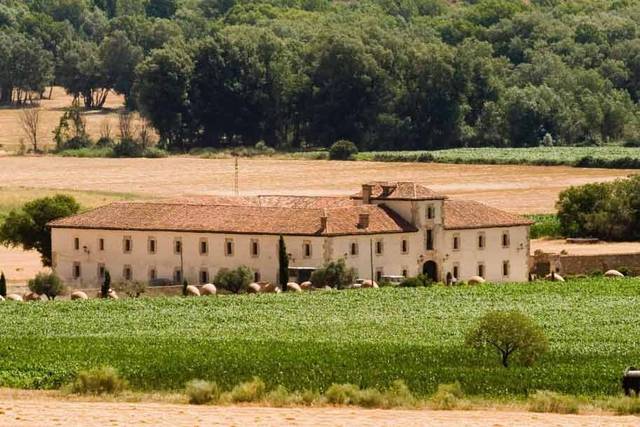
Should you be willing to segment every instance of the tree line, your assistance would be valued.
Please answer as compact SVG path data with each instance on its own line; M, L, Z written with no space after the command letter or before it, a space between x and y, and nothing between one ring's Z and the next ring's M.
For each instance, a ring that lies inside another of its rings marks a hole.
M632 2L608 0L531 0L470 0L452 3L441 0L366 0L355 2L320 0L4 0L0 2L0 103L23 103L46 95L47 86L60 85L87 108L101 108L112 91L124 96L128 109L140 111L154 126L166 148L185 151L197 147L225 147L263 143L278 149L326 147L341 139L353 141L360 149L381 150L430 149L469 146L597 145L612 142L640 143L638 101L640 94L640 6Z

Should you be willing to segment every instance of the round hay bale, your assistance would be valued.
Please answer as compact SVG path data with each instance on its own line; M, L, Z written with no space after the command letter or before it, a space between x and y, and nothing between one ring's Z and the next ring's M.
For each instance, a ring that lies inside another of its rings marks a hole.
M300 286L302 290L311 290L313 286L312 287L312 282L308 281L306 281L302 283L301 282Z
M72 300L87 300L88 298L87 294L85 292L81 291L75 291L71 293L70 298Z
M300 285L294 282L292 282L287 284L287 291L294 292L302 292L302 289Z
M5 300L5 299L1 294L0 297L0 302Z
M26 292L23 296L23 301L38 301L42 298L41 297L39 294L32 292Z
M200 292L197 287L192 285L188 285L186 288L186 296L200 296Z
M545 276L545 280L560 282L565 282L565 279L560 275L556 273L551 273Z
M204 285L203 285L200 290L200 294L203 296L216 295L217 291L217 289L215 285L209 283Z
M362 283L361 288L377 288L379 287L376 281L373 281L369 279L365 279L367 280L363 280Z
M247 292L249 293L256 294L261 292L261 288L259 284L257 283L252 283L248 285Z
M483 277L479 276L472 276L472 277L468 279L467 283L470 285L484 284L486 281Z
M8 294L6 298L7 301L15 301L22 302L23 300L22 296L21 296L17 294Z
M117 294L113 289L109 289L107 297L108 299L112 299L116 300L120 298L118 296Z
M614 278L619 278L626 277L621 272L612 269L605 272L604 275L605 277Z
M269 283L265 284L261 287L261 292L264 293L279 293L281 292L281 288L273 284Z
M351 289L358 289L362 288L362 284L360 283L355 283L351 285Z

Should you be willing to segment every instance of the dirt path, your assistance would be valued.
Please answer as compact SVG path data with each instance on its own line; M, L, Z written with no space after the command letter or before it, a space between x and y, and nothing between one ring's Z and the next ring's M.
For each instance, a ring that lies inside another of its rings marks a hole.
M371 410L355 408L269 408L248 406L226 407L199 406L162 403L127 403L87 401L56 399L39 392L18 392L4 391L0 396L0 425L7 426L115 426L149 425L156 426L244 426L249 425L272 426L468 426L565 426L569 427L608 426L640 426L640 418L634 416L541 414L525 412L483 410L473 411L391 410Z

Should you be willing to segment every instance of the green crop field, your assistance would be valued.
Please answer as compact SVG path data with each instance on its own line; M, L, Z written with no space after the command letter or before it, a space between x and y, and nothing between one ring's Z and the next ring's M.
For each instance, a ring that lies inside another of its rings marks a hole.
M432 151L400 151L362 152L357 155L357 160L428 162L482 164L520 164L543 165L562 165L586 167L621 168L640 168L640 148L616 146L611 145L598 147L543 147L521 148L463 148Z
M227 296L187 299L182 297L111 301L62 301L24 304L0 302L0 386L32 388L55 388L69 381L79 369L103 365L114 365L137 390L178 390L192 378L212 379L227 388L256 374L272 386L280 384L292 390L313 389L324 390L332 383L352 383L383 388L395 379L404 379L417 395L427 395L440 384L459 380L466 393L487 396L522 396L539 388L591 396L619 393L619 378L626 365L640 365L640 279L579 279L563 284L547 283L394 289L322 292L303 294ZM464 347L464 332L488 309L521 309L542 325L550 340L550 351L533 367L502 368L494 355L480 355Z

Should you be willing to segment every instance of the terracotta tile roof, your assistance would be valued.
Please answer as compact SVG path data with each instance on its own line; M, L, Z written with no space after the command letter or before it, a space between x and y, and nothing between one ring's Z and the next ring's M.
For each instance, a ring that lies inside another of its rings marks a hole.
M347 197L326 197L304 196L276 195L260 195L258 196L202 196L184 197L162 200L162 203L196 205L218 205L239 206L276 207L298 209L319 209L337 207L345 207L354 205L354 201Z
M49 224L53 228L77 228L131 230L151 230L208 232L238 234L272 234L322 236L352 234L372 234L414 232L415 228L396 214L383 206L354 206L325 208L325 209L269 207L248 205L218 205L198 203L188 204L157 202L118 202L80 214L54 221ZM360 214L369 214L369 226L365 228L359 226ZM321 220L323 216L327 216L327 227L323 229Z
M533 222L521 216L500 210L474 201L452 200L444 200L444 228L449 229L468 229L479 228L502 227L524 225L531 225Z
M372 194L371 198L375 200L440 200L448 198L422 185L412 182L371 182L366 184L372 186ZM362 199L362 189L359 192L351 196L354 199Z

